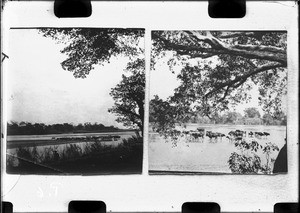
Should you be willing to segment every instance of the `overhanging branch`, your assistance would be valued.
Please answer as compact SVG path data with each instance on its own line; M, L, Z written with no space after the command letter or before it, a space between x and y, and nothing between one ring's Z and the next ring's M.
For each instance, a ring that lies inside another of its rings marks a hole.
M212 95L216 92L223 88L227 86L236 88L246 81L249 77L265 71L276 68L283 67L282 64L278 63L271 63L259 67L254 70L243 75L235 78L234 80L223 83L218 85L217 87L206 94L205 93L204 97L207 98ZM239 84L235 85L233 85L237 83L240 82Z
M178 44L177 42L173 42L157 34L154 34L153 38L157 38L164 43L166 49L173 50L180 54L189 55L193 57L203 57L207 58L216 55L224 54L229 55L239 56L250 59L255 59L273 61L281 63L285 67L287 64L286 50L282 48L260 45L233 45L226 43L215 37L209 32L206 32L206 35L202 35L199 31L183 31L186 35L191 36L186 40L190 41L190 44ZM205 47L204 43L205 44L210 47Z

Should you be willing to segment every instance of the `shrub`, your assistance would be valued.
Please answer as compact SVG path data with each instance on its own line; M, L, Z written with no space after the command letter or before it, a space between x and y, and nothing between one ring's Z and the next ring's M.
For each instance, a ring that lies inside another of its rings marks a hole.
M272 163L276 160L272 158L271 159L271 155L272 151L279 151L279 148L274 144L270 142L265 144L265 146L260 145L254 140L253 139L250 143L244 140L240 141L236 141L235 144L239 152L233 152L229 158L228 163L229 163L229 167L233 173L244 174L256 174L260 173L265 174L269 174L271 173L271 169ZM266 164L263 164L260 157L257 154L258 151L260 151L265 155L266 159Z
M82 158L95 158L95 156L100 157L109 161L110 162L117 161L120 159L120 155L123 160L126 158L136 158L142 154L141 150L142 146L136 144L140 144L144 141L141 137L133 136L127 139L123 139L123 143L122 143L115 147L103 145L102 143L96 142L86 143L84 148L76 144L69 144L64 147L60 153L57 152L59 146L51 146L44 148L41 154L38 153L37 147L21 147L17 148L16 152L16 156L9 155L8 154L7 166L12 167L14 166L15 158L16 157L18 158L20 163L16 166L27 169L32 167L32 163L37 163L42 165L53 164L63 164L65 160L74 160Z
M83 153L82 149L79 145L75 144L70 144L65 147L65 148L61 153L60 159L69 159L81 157Z

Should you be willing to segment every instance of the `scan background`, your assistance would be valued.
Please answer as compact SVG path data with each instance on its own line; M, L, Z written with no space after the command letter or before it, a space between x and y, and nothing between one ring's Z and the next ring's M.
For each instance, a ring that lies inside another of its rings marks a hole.
M10 27L103 27L146 28L145 50L146 58L146 73L149 78L149 69L151 40L150 36L151 30L180 30L184 29L197 30L288 30L288 36L288 133L288 174L267 176L257 175L201 175L181 176L177 175L157 176L148 176L148 140L146 135L144 143L143 175L85 176L77 176L9 175L5 173L5 163L2 168L2 199L13 203L15 212L67 212L68 203L72 200L101 200L105 202L108 212L142 211L179 212L183 203L192 201L207 202L217 202L221 207L221 211L267 211L271 212L275 203L280 202L298 202L298 88L298 41L297 4L293 1L271 2L247 2L247 15L241 19L211 19L207 12L208 2L93 2L93 12L91 17L78 19L58 19L53 14L53 2L7 2L4 9L2 26L3 32L3 52L7 52L9 48L6 41ZM8 62L7 60L2 67L3 100L8 100L5 94L5 74ZM2 144L2 157L5 162L6 143ZM4 101L3 121L5 121L6 106ZM145 132L147 132L148 120L146 119ZM146 102L146 116L148 111L148 103ZM149 81L145 86L149 87ZM3 122L4 130L6 122ZM147 90L146 99L149 93Z

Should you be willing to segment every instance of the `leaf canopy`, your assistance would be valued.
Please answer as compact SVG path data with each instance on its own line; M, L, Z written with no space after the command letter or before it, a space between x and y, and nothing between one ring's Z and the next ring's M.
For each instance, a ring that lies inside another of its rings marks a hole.
M153 49L151 61L152 69L155 69L155 65L160 61L166 60L171 72L175 73L174 67L181 67L181 71L175 74L181 85L174 89L174 93L167 100L170 104L182 109L191 114L200 112L209 117L216 113L228 110L236 105L250 101L252 97L250 91L254 88L258 88L259 92L259 103L263 106L263 110L271 114L275 114L282 111L284 106L283 101L287 93L287 77L286 32L282 31L275 32L265 31L242 31L238 32L226 31L153 31L152 35Z
M120 55L127 56L131 60L143 54L143 49L140 44L144 34L144 30L140 29L103 28L40 28L39 31L43 36L52 38L58 42L66 44L65 48L60 52L67 55L67 59L62 62L61 63L63 69L72 72L75 78L86 78L89 73L97 64L102 65L109 62L112 57Z

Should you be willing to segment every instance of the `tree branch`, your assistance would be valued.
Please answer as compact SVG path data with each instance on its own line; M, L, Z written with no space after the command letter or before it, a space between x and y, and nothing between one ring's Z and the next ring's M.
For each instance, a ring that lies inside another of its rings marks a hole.
M203 54L199 53L197 54L190 54L190 57L193 58L200 58L204 59L209 58L218 54L214 53L209 53Z
M177 53L181 55L186 55L190 57L191 58L203 58L203 59L211 57L217 55L217 53L192 53L186 50L177 50Z
M254 32L237 32L233 33L229 32L226 32L222 33L222 34L218 36L218 38L223 39L234 38L242 36L245 36L254 37L255 33L254 35Z
M207 31L205 32L206 34L206 36L199 33L201 32L198 31L184 31L189 34L198 42L203 42L208 44L213 48L218 49L220 49L225 48L223 47L227 45L212 35L211 32Z
M124 112L132 115L140 119L140 115L139 115L136 113L132 111L127 109L124 107L119 106L115 109L121 110L119 111Z
M192 38L195 45L191 45L179 44L170 41L162 36L154 34L156 35L153 37L160 39L165 45L167 49L173 50L180 54L184 53L184 55L189 55L197 54L194 52L199 52L199 57L203 56L207 58L210 56L223 54L239 56L250 59L258 59L262 60L275 61L280 63L286 67L287 63L286 51L282 48L272 47L260 45L232 45L225 43L212 35L210 32L206 32L207 35L203 35L196 31L183 31ZM212 47L204 47L199 45L205 43ZM208 55L204 54L207 53Z
M272 46L258 45L233 45L232 48L243 49L243 50L252 51L266 51L271 52L284 54L286 53L285 49Z
M222 98L217 101L220 102L224 100L227 96L229 91L230 86L227 86L227 87Z
M204 48L199 46L191 45L184 45L171 42L167 39L159 35L156 35L152 37L155 38L157 38L162 41L165 45L167 49L171 50L175 50L175 51L180 53L189 54L188 50L189 51L196 51L208 53L222 54L223 53L222 51L211 48Z
M223 88L223 87L228 86L232 87L234 84L239 82L240 81L244 81L241 83L244 83L249 77L259 73L262 72L272 69L276 68L283 67L282 64L278 63L270 63L257 68L253 71L247 73L241 76L237 77L233 80L228 82L223 83L217 86L217 87L206 94L203 96L207 98L209 96ZM242 84L238 84L233 87L236 88Z

